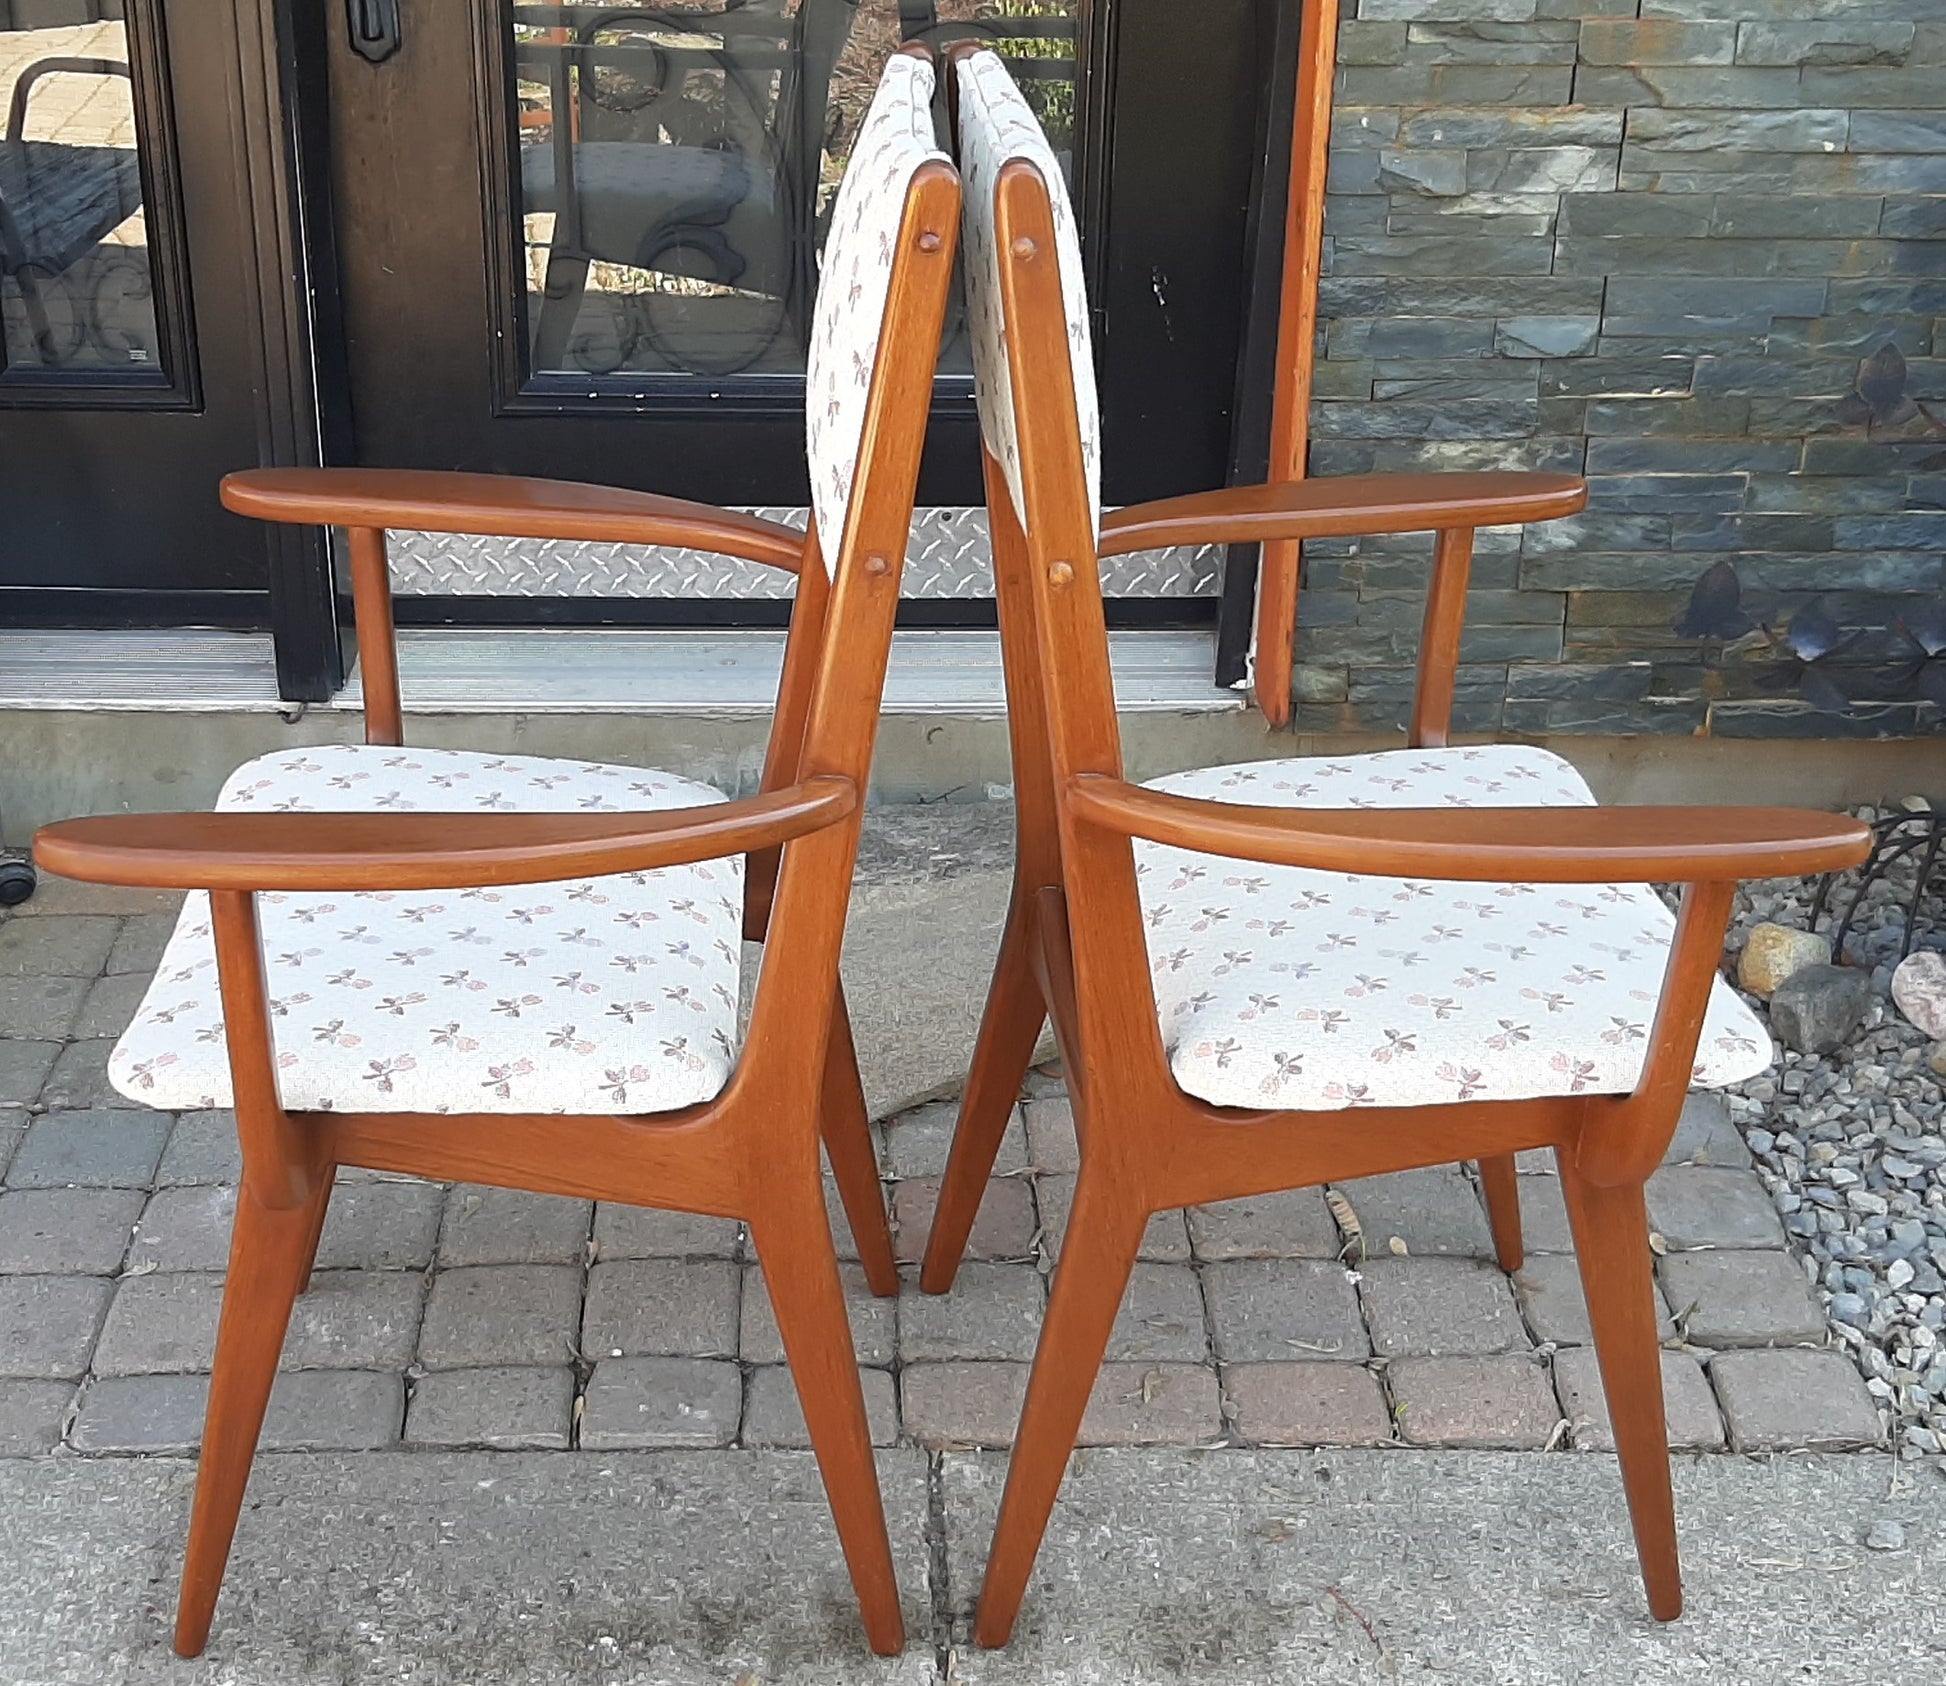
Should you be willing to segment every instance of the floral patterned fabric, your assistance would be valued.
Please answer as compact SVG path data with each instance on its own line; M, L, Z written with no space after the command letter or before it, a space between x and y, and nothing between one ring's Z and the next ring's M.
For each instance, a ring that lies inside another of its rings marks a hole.
M1085 473L1091 505L1098 521L1100 510L1100 420L1085 281L1075 219L1063 173L1034 114L997 54L983 50L959 58L959 150L965 190L962 226L966 307L975 370L978 411L985 445L1004 470L1017 510L1024 509L1019 446L1000 293L998 244L995 229L995 192L1001 167L1018 158L1036 165L1050 190Z
M258 901L281 1097L292 1111L638 1113L675 1109L711 1099L726 1085L736 1057L743 863L742 856L573 882L409 893L259 894ZM628 812L696 807L725 800L712 788L662 772L530 757L348 744L272 754L244 764L223 787L217 811ZM190 895L150 988L109 1062L113 1085L129 1098L169 1111L228 1107L232 1095L207 896Z
M1184 1091L1219 1106L1319 1110L1631 1091L1640 1074L1675 921L1648 886L1487 884L1404 880L1265 865L1137 842L1135 855L1159 1020L1174 1077ZM1365 808L1593 805L1593 796L1570 763L1538 749L1506 745L1281 760L1198 770L1149 781L1150 789L1262 807ZM1774 1056L1766 1030L1720 979L1712 990L1693 1075L1698 1086L1719 1087L1761 1073Z
M907 192L915 172L926 162L947 160L936 144L931 106L936 81L931 63L903 52L890 57L859 132L836 197L824 252L807 357L807 447L815 521L827 568L836 566L858 461L870 387L881 334Z

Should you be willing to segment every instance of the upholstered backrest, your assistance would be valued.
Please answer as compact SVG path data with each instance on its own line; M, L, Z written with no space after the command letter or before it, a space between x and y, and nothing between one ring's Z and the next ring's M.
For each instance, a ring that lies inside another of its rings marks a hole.
M807 448L814 517L827 568L836 566L857 466L871 380L882 329L906 195L914 175L928 160L946 161L936 143L931 108L936 79L931 62L912 53L898 53L889 58L861 128L837 195L823 257L807 361Z
M1000 169L1017 158L1034 164L1046 180L1051 197L1081 443L1090 503L1098 521L1100 506L1100 421L1087 298L1077 227L1064 175L1031 108L996 53L983 48L957 56L959 162L964 185L962 251L968 323L975 370L978 409L984 442L1007 476L1017 510L1024 508L1018 439L999 283L999 255L995 233L995 196Z

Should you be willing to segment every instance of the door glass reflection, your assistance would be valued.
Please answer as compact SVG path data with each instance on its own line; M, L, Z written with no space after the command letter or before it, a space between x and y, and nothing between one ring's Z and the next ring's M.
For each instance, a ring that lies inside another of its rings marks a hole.
M551 373L801 374L821 243L836 190L885 57L904 41L993 40L1026 88L1064 161L1073 155L1078 0L666 0L652 7L510 4L507 8L519 142L522 244L531 372ZM956 325L948 330L948 367L968 367Z
M25 7L0 10L0 96L7 101L6 131L0 142L0 331L8 371L138 372L162 375L125 25L117 16L53 27L27 27L19 20ZM60 11L83 17L121 8L98 0L79 0Z

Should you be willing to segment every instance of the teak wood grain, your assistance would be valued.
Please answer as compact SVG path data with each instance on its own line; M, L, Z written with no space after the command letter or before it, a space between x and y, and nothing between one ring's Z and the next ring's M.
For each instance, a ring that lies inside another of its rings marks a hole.
M1020 830L1016 885L920 1280L929 1293L950 1288L1043 1018L1051 1016L1069 1079L1081 1155L1076 1190L1012 1457L974 1627L981 1645L1008 1639L1147 1221L1155 1211L1462 1160L1480 1160L1499 1259L1517 1267L1521 1253L1514 1153L1548 1147L1560 1159L1651 1612L1666 1621L1681 1609L1643 1190L1675 1131L1738 878L1826 870L1862 860L1869 836L1847 818L1779 809L1281 810L1216 803L1147 790L1124 779L1097 565L1101 550L1254 536L1434 530L1440 534L1412 722L1415 745L1446 742L1473 527L1579 507L1581 483L1563 475L1364 477L1179 499L1109 517L1099 546L1084 477L1047 185L1030 163L1015 159L997 177L998 248L1025 506L1018 509L991 459L987 471ZM1183 1093L1172 1078L1158 1023L1131 843L1136 837L1235 858L1370 874L1470 880L1682 883L1683 899L1642 1074L1633 1092L1317 1112L1218 1109Z
M751 517L645 494L545 481L400 471L260 470L230 476L222 493L230 509L264 518L348 529L370 742L403 741L383 531L387 528L685 545L790 568L799 583L761 793L723 806L629 814L213 814L82 819L46 828L36 841L42 863L77 879L209 889L244 1170L174 1642L185 1657L204 1647L292 1302L307 1280L337 1166L355 1166L703 1213L744 1221L759 1257L872 1648L890 1655L904 1646L901 1612L846 1308L822 1193L819 1146L828 1151L871 1290L891 1296L899 1283L837 964L959 225L957 173L934 162L917 170L905 203L841 552L829 585L816 538ZM715 1100L677 1113L637 1116L296 1113L281 1106L254 893L267 890L367 890L499 885L640 870L740 852L747 853L745 934L767 946L747 1034L732 1079Z

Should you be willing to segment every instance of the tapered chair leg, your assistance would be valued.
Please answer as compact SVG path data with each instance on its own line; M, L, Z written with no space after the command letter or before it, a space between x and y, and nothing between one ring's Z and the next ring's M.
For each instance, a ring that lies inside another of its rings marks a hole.
M173 1645L180 1656L197 1657L206 1645L218 1594L294 1300L308 1279L331 1186L329 1168L319 1174L311 1197L286 1210L260 1205L247 1184L239 1192Z
M1519 1271L1525 1262L1516 1162L1512 1154L1479 1160L1478 1167L1499 1266L1509 1274Z
M1576 1174L1567 1151L1560 1155L1563 1186L1650 1610L1658 1621L1671 1621L1682 1613L1682 1596L1653 1279L1643 1184L1596 1188Z
M820 1106L820 1131L870 1290L880 1297L896 1296L900 1287L878 1161L872 1138L846 1000L840 987L827 1046Z
M1008 1472L975 1620L975 1640L983 1647L1000 1647L1009 1639L1135 1261L1149 1213L1127 1195L1090 1176L1084 1160L1059 1259Z
M766 1215L751 1221L751 1232L860 1608L869 1645L880 1655L896 1655L904 1647L904 1628L865 1407L842 1287L820 1199L812 1186L779 1192Z
M1017 895L1009 914L987 999L922 1265L919 1285L925 1293L942 1294L951 1288L1046 1015L1032 960L1035 917L1031 900Z

